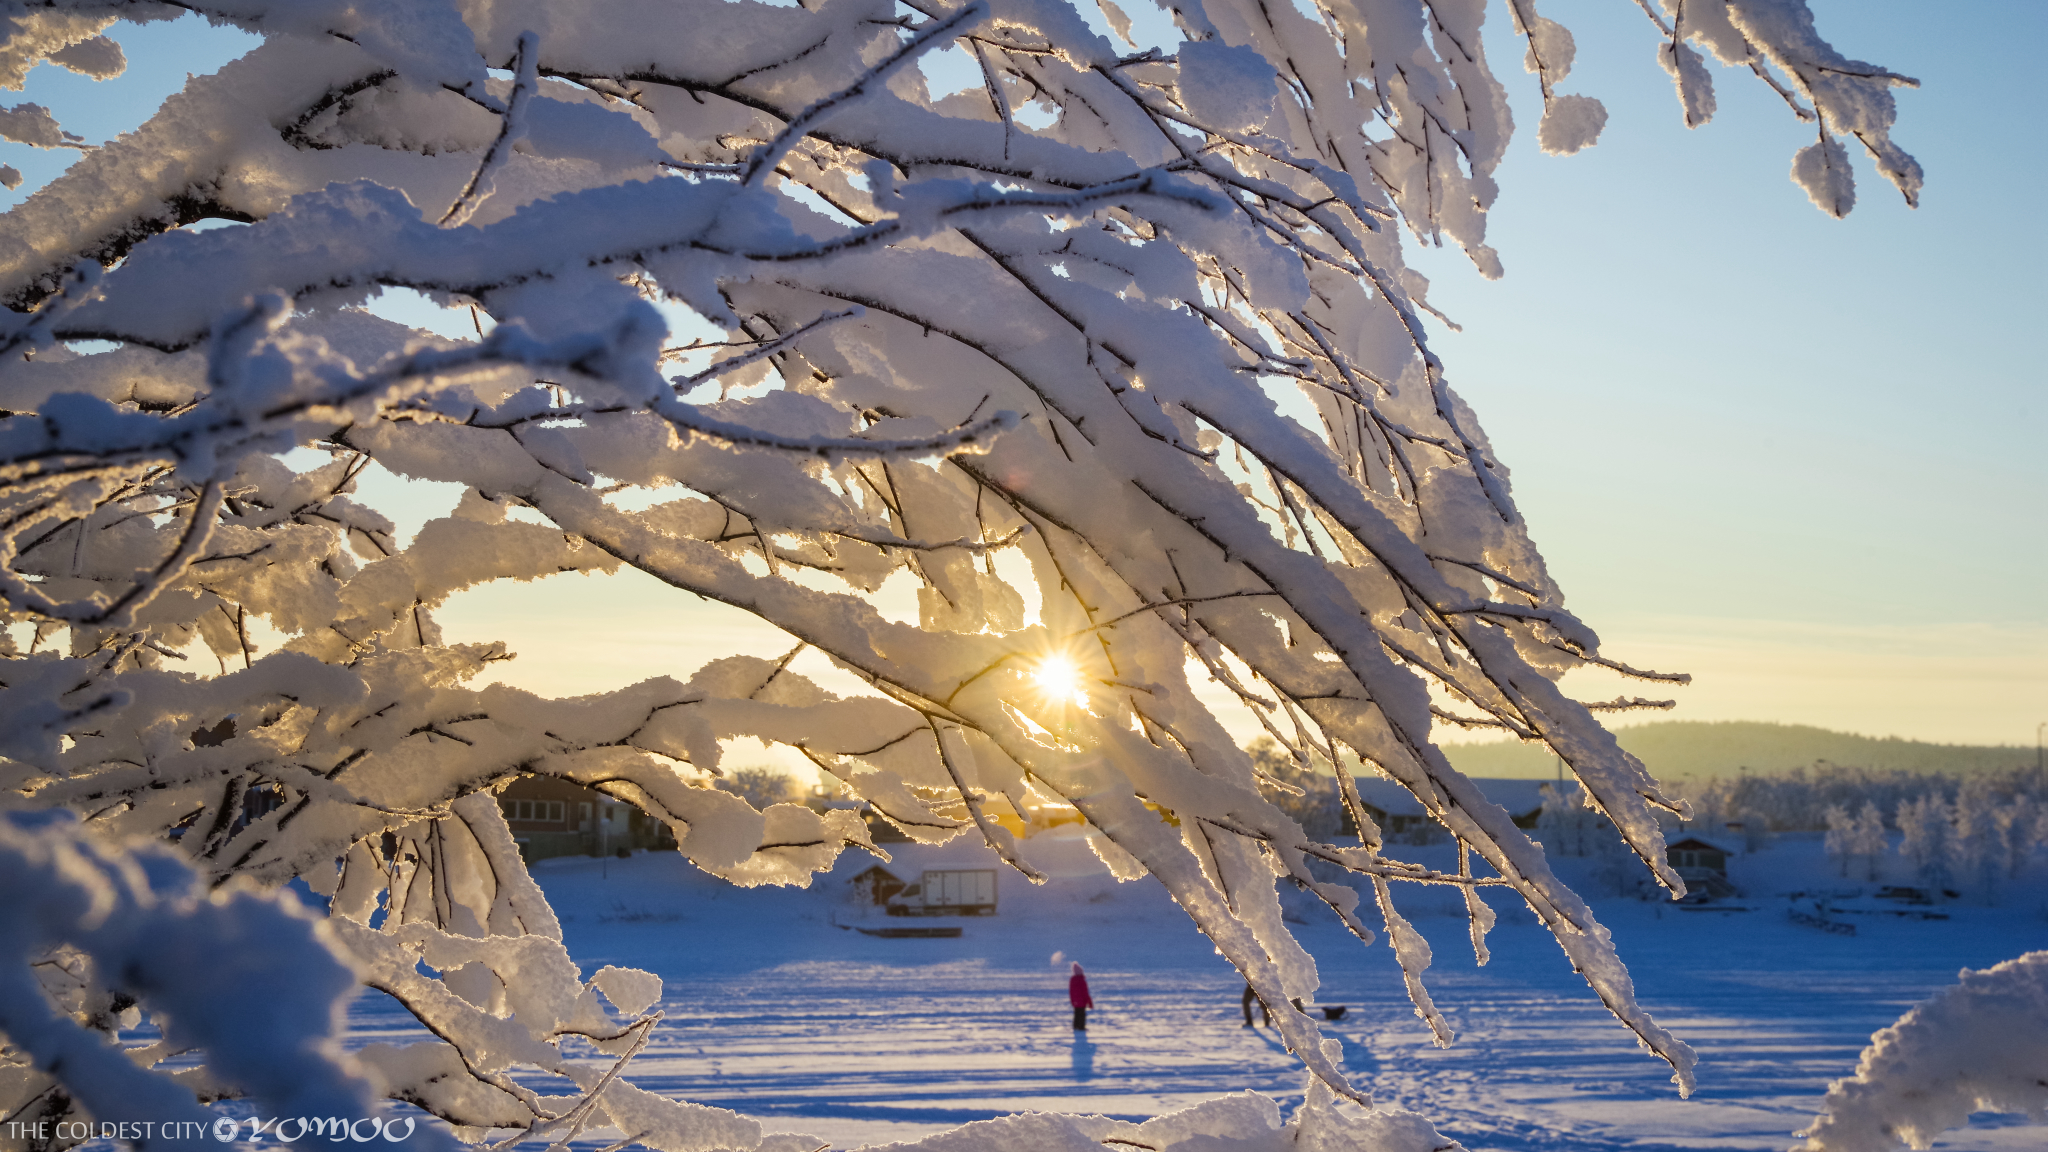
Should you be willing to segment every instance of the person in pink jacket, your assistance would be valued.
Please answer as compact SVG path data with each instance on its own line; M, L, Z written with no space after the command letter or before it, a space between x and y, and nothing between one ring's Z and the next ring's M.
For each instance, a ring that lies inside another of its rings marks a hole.
M1086 1012L1094 1006L1085 975L1079 962L1073 962L1071 969L1069 988L1070 1000L1074 1009L1073 1028L1077 1031L1086 1030Z

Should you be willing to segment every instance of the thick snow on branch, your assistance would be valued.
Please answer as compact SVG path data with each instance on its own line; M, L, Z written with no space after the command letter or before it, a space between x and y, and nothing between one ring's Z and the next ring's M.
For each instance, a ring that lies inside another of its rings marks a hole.
M1897 112L1891 87L1918 88L1918 81L1869 63L1845 57L1818 34L1807 0L1659 0L1657 9L1647 0L1636 0L1663 37L1657 48L1658 63L1672 76L1687 127L1707 124L1717 108L1712 79L1696 43L1724 64L1745 66L1782 98L1799 120L1817 125L1817 141L1796 153L1791 176L1818 208L1836 217L1846 216L1855 203L1853 170L1840 136L1854 139L1911 206L1916 204L1925 177L1918 162L1889 139Z
M0 814L0 923L0 1029L17 1048L0 1096L9 1116L55 1122L146 1114L159 1124L190 1123L194 1132L211 1131L214 1115L197 1106L191 1085L151 1069L168 1055L196 1048L206 1050L209 1096L254 1095L264 1107L286 1115L374 1117L371 1087L339 1052L342 1009L357 983L325 923L315 919L289 893L210 892L188 868L164 848L131 855L82 830L68 812ZM163 1025L163 1042L147 1050L125 1051L106 1042L123 1017L144 1010ZM425 1149L449 1143L423 1129L403 1144Z
M2032 952L1985 970L1963 970L1960 983L1906 1013L1897 1023L1877 1033L1861 1057L1855 1076L1831 1084L1823 1112L1805 1132L1801 1152L1888 1152L1901 1146L1927 1150L1944 1131L1965 1126L1975 1112L2025 1113L2035 1124L2048 1123L2048 952Z
M1385 935L1427 1026L1453 1040L1425 980L1433 957L1400 909L1413 883L1505 886L1537 914L1596 994L1689 1092L1694 1055L1642 1008L1608 934L1521 829L1432 743L1440 715L1548 744L1655 877L1677 892L1657 815L1684 810L1557 680L1589 664L1640 676L1567 609L1515 505L1506 470L1428 338L1426 283L1403 264L1404 235L1456 243L1494 276L1484 225L1513 123L1485 51L1483 3L1174 4L1179 42L1126 55L1061 0L773 5L723 0L210 0L180 5L264 39L0 217L0 646L0 793L7 807L74 812L100 841L177 854L211 892L302 881L333 902L322 946L433 1029L435 1041L364 1049L328 1086L416 1103L476 1141L492 1127L555 1140L609 1126L651 1148L775 1148L749 1120L636 1089L631 1061L660 1023L651 976L609 969L584 982L514 844L497 795L519 780L547 776L607 793L667 827L688 860L739 885L808 883L849 848L878 854L861 812L750 802L718 786L724 742L786 744L915 841L977 836L1022 869L1002 820L1050 800L1075 806L1119 877L1155 876L1269 1005L1315 994L1319 970L1282 919L1277 883L1314 893L1362 943ZM865 681L842 698L777 662L686 653L619 691L561 701L473 683L506 646L447 644L434 617L450 596L492 581L626 570L758 616ZM1692 122L1713 110L1698 46L1775 84L1821 134L1799 169L1830 211L1853 197L1841 136L1854 135L1910 197L1919 171L1889 143L1894 75L1835 54L1795 0L1645 3ZM1134 1126L1082 1118L1022 1117L934 1139L932 1147L1440 1147L1426 1123L1367 1104L1306 1014L1276 1013L1313 1083L1289 1123L1249 1097ZM0 86L45 59L104 74L103 30L172 7L74 0L0 18ZM1331 772L1358 834L1345 844L1301 826L1198 688L1224 682L1294 763ZM1591 98L1564 92L1575 42L1531 0L1511 0L1508 20L1546 102L1538 143L1561 154L1591 145L1606 116ZM1354 784L1368 771L1401 782L1461 845L1459 876L1415 866L1380 839ZM461 504L405 542L356 488L369 467L462 486ZM377 319L360 305L395 287L474 314L476 339L444 339ZM915 62L955 45L977 61L979 85L934 98ZM23 991L9 1041L73 1043L53 1007ZM26 105L0 115L0 135L63 147L57 115ZM874 595L894 577L917 585L916 623L885 616ZM54 930L22 939L24 964L88 945ZM1079 696L1049 697L1036 674L1055 659L1076 670ZM41 1071L0 1068L0 1092L42 1092ZM1478 956L1493 912L1467 900ZM680 340L662 304L709 325ZM605 1060L566 1059L568 1036Z

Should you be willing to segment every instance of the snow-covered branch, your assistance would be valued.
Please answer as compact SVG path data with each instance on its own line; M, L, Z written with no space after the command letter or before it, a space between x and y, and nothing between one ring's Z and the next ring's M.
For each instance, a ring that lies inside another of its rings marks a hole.
M1982 971L1963 970L1960 983L1907 1012L1897 1023L1877 1033L1860 1058L1855 1076L1831 1084L1823 1112L1805 1131L1801 1152L1888 1152L1901 1146L1928 1149L1943 1132L1965 1126L1973 1112L2025 1113L2035 1124L2048 1122L2048 952L2032 952Z
M4 1087L10 1106L45 1096L38 1118L52 1122L147 1113L157 1123L211 1135L215 1116L199 1106L189 1088L151 1067L173 1051L204 1048L218 1095L252 1095L281 1114L374 1117L370 1085L329 1051L355 978L327 929L286 893L210 898L190 870L161 847L133 855L81 829L68 814L9 812L0 820L0 922L0 1032L11 1041L20 1062L10 1062ZM150 1061L106 1042L122 1014L140 1009L165 1022L165 1043ZM60 948L73 951L77 961L44 975L31 966ZM399 1144L417 1148L447 1147L445 1138L425 1130ZM222 949L227 940L262 940L264 948Z

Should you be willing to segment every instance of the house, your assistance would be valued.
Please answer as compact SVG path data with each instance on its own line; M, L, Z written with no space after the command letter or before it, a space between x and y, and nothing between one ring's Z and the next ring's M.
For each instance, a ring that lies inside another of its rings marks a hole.
M1536 829L1543 807L1542 789L1547 781L1536 779L1479 778L1472 781L1487 798L1503 808L1517 827L1527 830Z
M1725 879L1727 872L1726 863L1728 854L1726 850L1697 838L1688 837L1667 846L1667 862L1681 877L1690 878L1689 873L1713 874Z
M1425 831L1438 826L1411 792L1396 781L1362 773L1355 780L1361 802L1385 836L1392 837ZM1541 787L1546 781L1533 779L1485 778L1472 781L1489 800L1505 809L1518 828L1534 828L1542 807Z
M1728 881L1726 864L1729 853L1726 849L1695 837L1688 837L1667 845L1667 862L1688 887L1687 900L1695 902L1735 896L1739 891Z
M1368 775L1354 777L1359 797L1367 813L1385 836L1398 836L1432 823L1418 800L1403 786L1393 781Z
M848 882L854 891L856 900L878 906L886 906L890 899L905 888L905 882L880 865L874 865L851 878Z
M671 830L622 801L573 782L554 777L524 776L507 786L499 796L501 809L524 858L529 862L565 855L613 855L636 849L675 846Z

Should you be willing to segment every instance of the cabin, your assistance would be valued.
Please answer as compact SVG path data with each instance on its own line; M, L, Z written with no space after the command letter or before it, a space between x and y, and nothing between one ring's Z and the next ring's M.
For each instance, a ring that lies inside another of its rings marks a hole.
M1536 828L1542 812L1543 803L1542 788L1546 781L1534 779L1477 778L1473 782L1487 798L1504 809L1518 828L1531 831Z
M851 878L848 882L854 891L856 900L878 906L886 906L890 899L905 889L905 882L880 865L874 865Z
M1688 837L1667 846L1667 862L1681 877L1690 878L1689 872L1711 873L1725 879L1727 874L1726 864L1728 853L1723 849L1700 839Z
M1695 837L1688 837L1667 845L1667 863L1686 884L1688 891L1685 902L1700 903L1736 896L1740 893L1728 879L1726 863L1729 854L1726 849Z
M1370 775L1359 775L1355 780L1362 805L1386 837L1400 837L1438 827L1418 800L1402 785L1394 781ZM1527 829L1534 828L1542 809L1541 787L1547 782L1534 779L1485 778L1472 781L1487 798L1505 809L1516 826Z
M627 803L581 785L555 777L525 776L508 785L499 796L500 806L522 855L528 862L568 855L607 856L639 849L676 846L671 830Z

